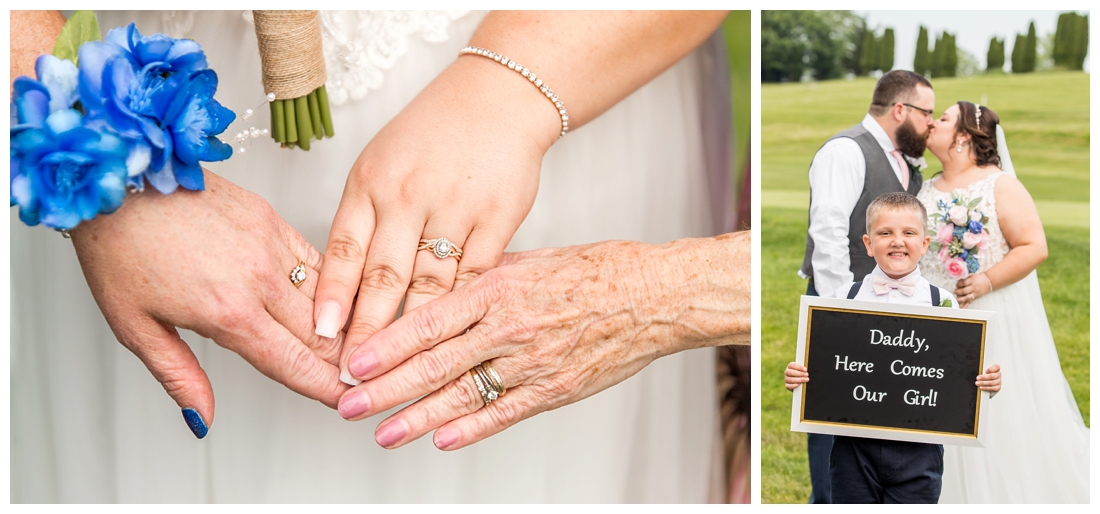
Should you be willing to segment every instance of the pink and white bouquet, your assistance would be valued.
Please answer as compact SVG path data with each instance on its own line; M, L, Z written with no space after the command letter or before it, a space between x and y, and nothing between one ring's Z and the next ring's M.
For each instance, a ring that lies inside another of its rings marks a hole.
M982 198L968 199L953 192L951 202L939 201L939 212L928 215L935 228L935 234L929 248L937 253L938 259L944 265L947 275L956 280L965 278L980 268L979 258L983 256L989 241L989 235L985 227L989 217L976 208Z

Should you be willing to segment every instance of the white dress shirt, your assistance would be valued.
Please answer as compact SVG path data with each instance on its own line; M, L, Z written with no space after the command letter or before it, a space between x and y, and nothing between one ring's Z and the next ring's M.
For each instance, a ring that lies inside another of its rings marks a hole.
M814 287L821 297L831 297L841 284L853 282L855 278L850 271L850 260L848 247L849 218L862 192L865 180L865 160L861 148L852 138L842 137L827 142L816 154L809 170L809 179L811 187L811 201L808 232L814 242L812 260ZM902 183L902 173L908 173L909 169L901 170L895 158L890 154L895 150L895 146L885 131L871 115L867 114L861 123L880 145L898 180ZM799 277L808 278L799 269Z
M854 300L874 302L891 303L907 305L923 305L928 306L932 305L932 301L929 282L921 276L920 268L918 267L904 278L916 276L917 280L913 296L908 296L896 289L891 289L883 294L876 294L870 279L874 275L890 278L876 265L872 272L862 279L862 284ZM848 282L835 290L832 297L845 300L854 282ZM940 292L940 300L949 299L953 302L951 308L958 308L958 303L953 294L942 288L938 288Z

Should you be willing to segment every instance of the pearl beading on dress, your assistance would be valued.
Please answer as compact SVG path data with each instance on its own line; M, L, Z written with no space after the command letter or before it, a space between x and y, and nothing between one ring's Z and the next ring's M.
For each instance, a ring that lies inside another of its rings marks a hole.
M565 135L569 129L569 116L566 108L559 98L548 85L533 72L522 65L500 54L495 53L486 49L472 46L466 46L460 50L459 55L469 54L482 56L493 60L520 74L540 90L554 105L558 112L561 119L561 129L559 138Z

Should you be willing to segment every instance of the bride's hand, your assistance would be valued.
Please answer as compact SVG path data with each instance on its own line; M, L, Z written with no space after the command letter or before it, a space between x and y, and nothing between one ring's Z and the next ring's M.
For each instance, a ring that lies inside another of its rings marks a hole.
M992 291L992 284L988 276L984 273L976 273L958 281L955 289L953 293L959 301L960 308L967 308L970 303Z
M391 323L404 296L406 312L458 287L494 266L535 199L542 156L560 135L563 121L556 106L528 78L492 59L467 54L450 65L368 144L351 170L326 248L327 264L317 291L315 317L320 335L330 336L351 317L344 356L366 338ZM487 15L469 43L519 59L554 89L568 109L568 125L574 130L591 120L680 59L712 33L726 15L721 11L681 12L494 12ZM462 250L462 260L436 258L428 251L416 251L419 240L445 237Z
M657 358L689 348L748 342L750 301L749 232L711 238L680 240L662 246L619 241L506 255L505 263L473 280L464 287L410 312L360 346L352 358L376 363L375 367L360 378L367 380L343 395L338 408L344 418L358 420L428 394L381 423L375 434L378 444L389 448L401 446L436 428L435 446L448 450L461 448L499 432L533 415L578 401L626 379ZM481 362L491 365L508 391L486 406L469 371Z
M119 341L137 356L183 410L195 435L202 438L213 419L214 399L211 383L188 345L180 337L175 327L192 330L239 354L264 374L303 395L333 407L346 386L339 382L336 364L342 338L326 339L314 335L312 297L323 256L285 223L263 199L207 171L205 192L180 191L164 196L151 189L132 196L118 212L83 223L72 231L72 240L92 294ZM296 289L288 275L300 260L306 267L306 280ZM198 413L203 422L196 424L188 408Z
M348 350L392 322L404 297L404 311L410 311L494 267L535 200L543 154L556 137L560 122L551 105L529 84L489 67L501 65L470 57L458 59L373 138L360 155L350 172L326 248L326 262L317 291L316 312L318 334L331 338L348 317L354 302L354 312L347 332ZM431 251L417 251L421 239L446 238L462 251L461 258L437 258Z

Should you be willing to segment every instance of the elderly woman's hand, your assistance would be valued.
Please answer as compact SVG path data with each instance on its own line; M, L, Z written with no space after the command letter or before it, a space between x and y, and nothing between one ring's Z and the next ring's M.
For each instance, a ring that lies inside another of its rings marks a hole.
M436 428L435 445L442 449L457 449L490 436L530 416L583 399L630 377L655 359L684 349L748 342L750 325L749 232L704 239L679 240L662 246L618 241L508 255L504 264L475 279L463 287L409 313L365 342L350 358L352 372L365 382L344 394L337 407L344 418L358 420L428 394L381 423L375 435L379 445L390 448L401 446ZM486 406L469 370L483 361L492 366L508 392Z

